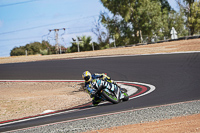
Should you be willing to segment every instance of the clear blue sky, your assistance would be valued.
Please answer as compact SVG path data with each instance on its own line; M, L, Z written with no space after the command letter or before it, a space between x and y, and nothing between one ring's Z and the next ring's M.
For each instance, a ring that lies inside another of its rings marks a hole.
M9 56L12 49L17 46L24 46L29 43L36 41L42 42L40 41L49 39L50 43L54 45L55 44L54 35L54 31L49 34L50 37L44 36L49 33L49 29L66 28L65 34L63 30L59 32L59 43L67 47L71 46L72 37L80 36L84 35L88 36L92 36L93 40L96 41L96 37L91 31L94 25L95 20L98 20L98 17L101 11L107 11L101 4L100 0L0 0L0 57ZM168 0L171 5L174 9L178 9L175 0Z

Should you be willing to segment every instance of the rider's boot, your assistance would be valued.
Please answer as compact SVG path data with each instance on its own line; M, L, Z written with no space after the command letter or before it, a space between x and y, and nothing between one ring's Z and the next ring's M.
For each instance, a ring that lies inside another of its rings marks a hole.
M93 97L93 98L92 102L93 106L97 106L102 100L101 99L97 97Z

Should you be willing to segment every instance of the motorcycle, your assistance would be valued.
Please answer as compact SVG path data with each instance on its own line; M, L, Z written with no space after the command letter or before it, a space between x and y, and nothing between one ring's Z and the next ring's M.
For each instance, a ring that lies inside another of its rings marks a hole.
M97 97L102 100L105 101L105 100L109 101L114 104L117 104L122 101L128 101L129 97L127 93L127 90L123 88L122 88L115 83L108 82L101 79L96 79L96 80L94 83L93 81L93 85L97 91L96 93L96 97Z

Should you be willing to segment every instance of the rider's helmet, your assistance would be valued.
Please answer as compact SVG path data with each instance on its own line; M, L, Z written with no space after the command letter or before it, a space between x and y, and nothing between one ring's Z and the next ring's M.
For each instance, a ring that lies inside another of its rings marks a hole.
M83 72L82 76L85 81L87 82L91 81L92 77L90 72L88 71L84 71L86 72Z

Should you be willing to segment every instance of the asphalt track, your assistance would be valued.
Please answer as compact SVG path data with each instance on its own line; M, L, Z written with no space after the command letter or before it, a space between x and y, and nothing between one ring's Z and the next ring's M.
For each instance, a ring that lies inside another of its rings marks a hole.
M96 72L100 73L105 72L115 80L118 81L127 81L145 83L153 85L156 87L156 90L149 94L129 101L114 105L108 104L100 106L96 108L89 106L79 108L80 111L62 113L55 115L38 119L29 120L29 121L10 124L4 126L0 126L0 132L5 131L51 123L55 122L71 120L84 117L97 115L127 110L153 106L187 101L200 99L200 53L167 54L150 55L136 56L110 57L102 58L69 59L63 60L55 60L24 63L2 64L0 66L0 80L64 80L81 80L81 75L83 71L88 70L92 72L92 73Z

